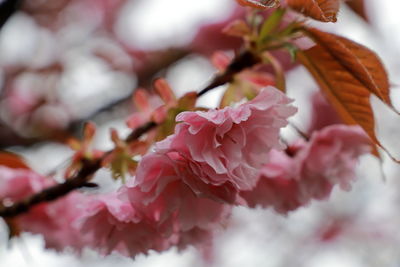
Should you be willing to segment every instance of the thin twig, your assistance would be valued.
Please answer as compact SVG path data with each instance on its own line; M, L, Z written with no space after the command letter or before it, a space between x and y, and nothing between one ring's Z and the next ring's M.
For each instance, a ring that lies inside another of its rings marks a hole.
M228 66L225 72L215 77L211 83L206 87L198 93L198 96L202 96L209 91L217 87L225 84L232 81L235 75L247 68L253 67L256 64L261 62L261 59L253 53L249 51L245 51L237 56Z
M79 172L75 175L65 180L65 182L49 187L18 202L17 202L10 206L6 207L4 206L0 207L0 217L7 218L14 217L30 210L29 209L38 204L55 200L66 195L75 190L86 186L94 173L102 167L101 163L105 157L112 152L108 151L100 158L92 160L82 160L83 165ZM130 134L126 140L128 143L138 139L144 134L156 126L158 126L153 122L149 122L136 129Z

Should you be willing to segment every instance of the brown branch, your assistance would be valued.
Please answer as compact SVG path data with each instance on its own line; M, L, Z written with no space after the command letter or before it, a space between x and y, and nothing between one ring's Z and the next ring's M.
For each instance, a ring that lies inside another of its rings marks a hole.
M126 138L126 142L128 142L128 143L136 140L142 135L156 127L157 125L155 122L151 121L150 121L138 128L134 131Z
M83 160L83 165L78 173L64 182L51 187L47 188L42 191L32 195L21 201L7 207L0 207L0 217L7 218L11 218L28 211L34 206L41 203L53 201L66 195L72 191L90 185L89 181L92 177L102 166L101 164L103 160L112 150L105 153L101 158L93 160ZM212 89L231 81L236 74L247 68L251 67L260 62L259 58L250 52L244 52L235 58L224 73L216 76L210 84L198 93L198 98ZM149 131L157 127L157 123L150 121L137 128L126 138L126 142L133 142Z
M40 203L49 202L57 199L66 195L70 192L77 189L84 187L88 182L92 176L101 166L101 159L91 161L87 160L83 161L83 166L79 172L73 177L68 179L63 183L58 184L54 186L47 188L27 198L8 207L0 207L0 216L6 218L14 217L30 210L34 206Z
M247 68L252 67L261 61L260 57L259 57L250 51L245 51L237 56L228 66L225 72L215 77L211 83L206 87L198 93L198 96L202 96L209 91L217 87L225 84L232 81L235 75Z
M30 210L34 206L41 203L53 201L66 195L72 191L90 185L88 182L92 177L92 175L102 167L101 163L105 157L111 153L111 151L107 151L101 158L93 160L82 160L83 165L78 173L64 182L47 188L7 207L4 206L0 207L0 217L7 218L14 217ZM150 130L157 126L157 124L153 122L149 122L137 128L130 134L126 140L128 142L134 141Z

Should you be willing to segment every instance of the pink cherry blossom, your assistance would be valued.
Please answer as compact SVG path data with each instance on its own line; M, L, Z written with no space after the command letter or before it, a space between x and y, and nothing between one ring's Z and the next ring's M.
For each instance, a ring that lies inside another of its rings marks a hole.
M260 178L255 189L241 192L239 193L247 202L248 206L253 207L260 205L264 207L272 206L277 211L281 213L285 213L307 204L312 199L316 199L320 200L328 198L334 186L338 184L342 190L350 190L351 186L350 184L355 178L355 167L360 156L369 152L371 148L371 142L361 128L354 126L336 125L332 125L314 133L309 142L299 142L293 145L290 149L295 150L295 155L289 155L284 152L274 150L270 152L270 162L263 166L260 172Z
M171 244L181 247L188 245L190 239L190 244L202 244L207 240L206 236L212 236L212 232L220 226L221 224L229 215L231 207L210 199L197 196L183 180L180 173L187 163L184 158L181 157L176 153L161 154L157 153L151 153L143 158L138 168L134 184L122 188L119 193L119 197L124 200L129 200L132 205L144 215L145 219L153 223L156 227L158 231L162 231L164 236L170 238ZM203 236L197 233L202 232Z
M294 171L295 160L289 156L285 152L273 150L270 153L270 162L264 165L260 170L260 175L258 183L254 189L240 192L240 196L246 200L248 207L254 207L259 205L265 208L272 207L278 212L283 213L296 209L305 203L299 201L298 196L299 188L297 180L295 178L297 174L295 170Z
M151 221L147 221L140 213L135 210L129 202L123 201L118 198L116 193L102 196L94 198L89 202L83 215L78 221L78 223L81 233L87 241L86 245L99 251L103 254L109 254L114 251L127 256L133 256L139 253L145 253L151 249L158 251L162 251L166 249L170 246L170 240L162 235Z
M182 181L177 173L179 167L167 155L151 153L143 158L137 173L136 185L129 184L121 188L118 193L97 197L90 201L84 214L79 221L79 227L86 239L88 246L98 250L104 254L108 254L114 251L129 256L134 256L140 253L146 253L150 250L163 251L174 245L181 249L190 244L195 245L206 244L210 239L214 230L228 214L231 208L212 200L198 197Z
M20 200L26 197L35 192L37 192L47 187L52 184L51 180L45 178L34 172L30 170L24 169L17 169L9 168L4 166L0 166L0 200L7 201L15 202Z
M175 133L156 145L156 149L161 153L176 152L188 162L182 172L182 178L196 194L232 203L235 199L234 194L236 190L250 190L257 184L259 168L268 161L268 152L272 149L283 149L284 147L279 140L280 128L287 126L287 118L296 112L296 108L288 104L292 101L278 90L272 87L267 87L254 99L236 107L228 107L218 110L179 113L176 120L181 122L176 126Z
M210 224L218 223L222 215L226 213L226 206L207 198L198 197L184 181L181 173L187 166L187 161L176 153L161 154L153 153L144 157L138 169L135 183L136 185L132 187L126 187L128 195L132 203L138 203L138 201L145 205L145 212L148 214L152 212L151 218L162 224L169 216L175 216L178 221L180 229L187 230L195 227L208 228ZM138 197L138 188L142 194ZM131 189L134 194L128 194Z
M127 256L134 256L140 253L146 253L150 250L163 251L172 246L178 246L181 250L188 245L200 245L209 243L215 229L229 213L230 207L221 204L208 199L197 197L183 181L177 173L182 162L171 160L168 155L152 153L143 158L138 168L136 179L120 189L117 193L95 197L88 202L77 225L85 239L86 245L99 251L103 254L109 254L114 251Z
M46 242L46 247L61 250L69 246L76 248L82 248L82 241L78 230L74 228L73 223L80 215L80 211L86 197L78 192L73 192L66 196L49 203L45 203L35 206L27 212L16 218L16 222L20 230L37 234L42 234ZM13 169L1 166L0 169L0 199L4 202L15 202L25 198L54 184L55 182L38 174L31 170L21 169Z
M76 220L80 217L88 199L85 195L77 192L73 192L64 197L51 202L38 205L34 207L28 212L18 217L18 224L21 230L37 234L41 234L44 238L46 247L61 251L68 247L71 247L77 250L81 250L85 244L85 240L76 226Z
M336 110L332 106L325 98L320 92L314 92L311 97L311 119L308 131L310 134L314 131L320 130L327 126L335 124L339 124L343 122Z
M301 190L305 191L318 199L322 199L326 197L330 190L324 194L321 189L324 187L328 188L333 185L338 184L342 190L351 190L351 183L355 178L355 167L360 156L371 152L371 141L362 129L357 126L333 125L327 127L313 135L308 145L300 152L298 156L301 163L299 167L299 173L302 177Z

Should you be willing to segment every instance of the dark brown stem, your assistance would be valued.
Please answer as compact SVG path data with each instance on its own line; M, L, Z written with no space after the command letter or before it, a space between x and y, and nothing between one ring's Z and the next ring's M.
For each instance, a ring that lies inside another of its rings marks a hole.
M235 75L247 68L252 67L261 61L260 57L259 57L250 51L245 51L237 56L231 63L227 68L225 72L215 77L211 83L206 87L198 93L198 96L202 96L209 91L217 87L225 84L232 81Z
M126 138L126 142L128 142L128 143L138 139L141 136L147 132L151 130L157 126L157 123L153 122L154 121L150 121L145 124L137 128Z
M89 181L92 176L101 166L101 158L93 161L84 161L82 169L76 174L76 176L68 179L63 183L47 188L27 198L8 207L2 207L0 210L0 216L4 218L8 218L16 216L28 211L34 206L40 203L52 201L64 196L74 190L84 187L87 182Z
M64 182L45 189L7 207L3 206L0 207L0 217L7 218L14 217L30 210L34 206L41 203L48 202L58 199L77 189L90 185L89 181L95 173L102 167L101 163L104 158L112 152L108 150L101 158L92 160L82 160L83 165L78 173ZM149 122L136 129L130 134L126 140L128 142L133 142L150 130L157 126L157 124L153 122Z

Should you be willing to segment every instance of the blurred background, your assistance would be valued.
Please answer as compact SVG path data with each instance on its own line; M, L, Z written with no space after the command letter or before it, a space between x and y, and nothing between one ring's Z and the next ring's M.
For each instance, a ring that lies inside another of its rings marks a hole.
M94 144L101 149L110 148L109 127L115 127L124 135L130 131L125 125L125 118L134 110L131 96L136 87L151 88L152 78L162 76L167 78L177 95L204 87L210 80L215 71L209 59L213 51L236 49L240 41L231 37L221 37L220 32L227 22L244 13L232 0L204 0L200 1L172 0L44 0L4 1L0 2L0 85L0 148L23 154L35 171L46 175L61 166L73 153L63 142L72 136L79 137L84 120L94 121L100 127ZM315 202L286 216L279 215L270 210L237 208L225 230L216 237L214 248L205 254L192 248L179 253L174 249L161 253L150 252L148 256L139 256L135 259L124 258L117 255L102 258L92 251L86 251L79 257L70 252L58 253L44 249L42 237L25 234L20 238L8 242L5 225L0 228L0 266L63 267L149 266L158 266L281 267L298 266L317 267L400 266L400 187L399 168L386 157L382 169L373 157L365 156L358 169L358 179L350 193L335 191L330 200L325 202ZM346 36L375 50L382 58L390 75L394 105L400 110L400 94L398 88L400 84L400 3L395 0L365 0L365 13L355 13L348 5L343 5L336 24L315 24L327 30ZM316 88L312 80L300 66L288 71L288 90L300 112L294 119L301 128L306 128L310 110L308 98ZM379 119L378 130L383 142L400 153L398 138L394 133L397 126L396 118L375 100L376 115ZM224 88L219 88L201 99L199 105L216 108ZM110 191L117 186L110 178L106 170L97 174L103 191Z

